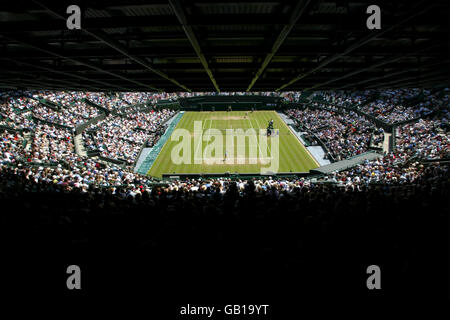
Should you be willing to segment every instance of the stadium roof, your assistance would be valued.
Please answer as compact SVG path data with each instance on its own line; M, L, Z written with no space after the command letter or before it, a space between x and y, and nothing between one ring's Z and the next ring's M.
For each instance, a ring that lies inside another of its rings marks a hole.
M342 0L260 1L167 0L163 1L115 0L52 1L45 0L16 0L2 2L0 17L0 88L52 89L126 91L250 91L387 88L449 84L449 0L422 1L412 0L389 1L379 0L374 2L381 7L381 30L367 30L365 9L375 1ZM66 26L67 6L78 4L82 11L81 30L68 30Z

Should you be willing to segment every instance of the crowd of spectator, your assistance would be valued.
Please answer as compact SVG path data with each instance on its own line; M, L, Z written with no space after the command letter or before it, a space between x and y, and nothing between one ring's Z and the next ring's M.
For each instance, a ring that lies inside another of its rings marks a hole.
M46 124L37 123L33 127L32 135L33 137L30 153L26 152L25 156L27 157L28 161L36 163L57 163L60 161L68 158L74 154L74 148L72 132L66 129L56 127Z
M45 105L41 104L34 106L33 111L33 115L37 118L50 122L60 124L68 127L73 128L99 115L98 109L80 101L77 101L59 110L54 109Z
M15 133L5 130L1 132L0 139L1 161L5 164L14 164L24 156L24 140L25 142L24 136L20 133Z
M407 153L410 157L415 156L424 159L438 159L445 158L450 156L450 136L449 125L445 118L441 119L421 119L414 123L406 124L397 128L397 149L402 152Z
M84 95L88 100L98 105L110 110L117 110L127 106L129 103L125 101L117 95L112 95L100 92L88 92Z
M402 104L403 98L403 91L399 90L394 90L390 91L387 91L375 101L368 104L362 107L360 110L373 115L377 118L388 123L396 123L412 119L416 116L416 114L413 108L407 107Z
M92 125L83 133L83 137L86 148L88 151L96 150L100 151L103 156L114 159L124 160L131 164L135 161L144 143L148 146L153 146L157 141L161 133L159 129L163 122L171 117L176 111L165 109L161 111L141 112L137 111L126 115L110 115L103 120L94 125Z
M27 94L20 92L6 92L0 94L0 125L11 127L17 129L21 129L29 127L32 122L31 118L31 114L33 109L39 102L30 98Z
M336 105L340 107L347 107L360 106L364 102L372 95L375 93L371 90L367 90L360 92L348 92L342 91L338 92L330 91L320 91L316 92L312 95L312 99L315 99L319 101L324 101L331 104Z
M422 93L423 100L418 103L414 106L416 113L420 115L428 114L432 111L435 110L439 113L444 115L448 120L450 117L450 88L445 88L441 90L435 90L435 91L424 89Z
M314 107L319 109L308 109L303 110L297 109L291 109L287 110L287 114L296 119L310 132L314 133L316 137L323 141L334 160L343 160L365 152L368 150L371 137L376 128L373 124L363 117L354 112L340 111L339 112L322 109L322 106L316 104Z
M444 109L449 107L448 90L437 91L438 95L442 95L441 99L436 99L436 93L433 94L428 90L419 91L418 89L400 89L396 90L386 90L380 93L379 97L374 101L362 107L361 110L367 113L374 115L376 118L392 124L403 122L416 118L428 115L434 111L439 109L445 105Z
M51 102L57 105L66 106L64 107L69 107L74 103L77 101L82 99L83 97L81 93L72 91L64 92L66 91L41 91L33 94L33 97L37 99L43 99Z
M88 132L84 131L85 144L88 150L99 150L103 156L115 159L125 160L128 164L132 164L145 142L147 147L153 146L164 132L161 124L174 114L174 110L166 110L154 111L149 107L143 111L129 104L145 102L155 94L151 93L130 93L110 95L104 93L62 92L37 91L35 92L2 92L0 96L0 124L8 128L19 130L31 130L30 146L27 154L22 154L22 157L37 163L56 163L60 159L69 159L74 155L73 136L74 128L99 115L102 111L83 100L88 99L102 107L117 111L95 125L91 125ZM22 132L16 134L23 139ZM42 99L48 101L43 103Z
M81 185L88 191L90 184L105 187L127 185L124 192L134 195L151 190L151 179L131 173L129 167L124 169L111 165L101 164L92 159L77 155L74 150L73 131L50 124L55 123L74 125L79 122L62 122L63 118L46 116L47 123L34 122L29 116L31 112L41 116L42 105L36 100L31 98L33 94L64 107L60 110L48 109L49 114L73 111L71 119L81 119L93 109L83 103L87 109L78 109L80 101L85 97L103 105L110 103L109 109L122 100L120 108L136 101L137 93L111 95L109 101L104 93L44 92L39 93L15 92L6 92L1 95L2 124L11 128L11 131L2 131L1 140L2 170L12 167L35 180L44 179L66 187ZM447 175L447 166L424 167L419 161L426 159L443 159L449 156L448 114L445 106L447 102L445 93L428 94L423 105L440 104L440 115L397 127L396 151L376 160L365 163L348 170L322 177L322 181L332 181L340 185L358 187L374 182L387 183L408 183L427 177ZM298 120L304 127L323 141L336 160L347 158L366 151L371 136L379 143L384 133L367 120L353 112L339 109L348 102L354 103L373 93L365 92L346 96L330 93L332 105L314 103L309 110L290 109L287 113ZM86 149L101 151L102 155L115 159L124 159L130 164L136 160L137 154L145 141L150 146L157 142L163 132L162 123L174 114L174 110L165 110L145 112L130 108L131 112L112 114L83 132ZM292 191L296 188L315 185L312 179L268 179L233 181L226 179L218 179L179 181L169 184L163 192L184 191L225 193L234 184L240 193L254 187L257 193L274 192L281 195L284 191ZM299 93L285 93L283 97L300 97ZM176 94L159 94L159 98L171 98ZM27 163L40 164L42 169L27 166ZM156 94L147 94L142 101ZM416 92L410 92L409 96L416 96ZM45 167L53 163L56 167ZM62 159L68 166L61 164ZM92 113L84 119L92 117Z
M340 107L345 107L356 108L361 111L371 115L378 119L390 124L395 124L421 117L427 116L435 111L448 112L450 104L449 89L447 88L431 90L412 88L410 89L399 89L376 91L378 90L368 90L361 92L329 91L319 92L315 92L312 97Z
M82 101L85 97L92 98L96 95L77 92L56 92L40 91L38 92L2 92L0 96L0 122L6 129L1 131L0 151L2 170L12 170L16 173L24 174L30 181L41 182L46 181L57 186L74 185L87 189L91 185L103 186L128 185L146 185L151 179L132 173L130 167L122 168L110 163L101 163L92 158L79 156L75 153L73 128L99 114L99 110ZM122 116L111 115L97 125L97 129L108 138L106 129L118 135L113 138L115 146L109 145L113 152L107 154L118 158L123 156L131 163L142 145L147 141L147 146L151 146L158 141L159 136L165 132L162 123L173 115L174 111L168 110L141 112L134 110ZM38 99L44 99L50 102L54 108L40 103ZM139 93L129 93L128 97L139 96ZM126 107L127 103L122 100L120 107ZM106 97L102 92L96 97ZM35 116L34 120L31 115Z

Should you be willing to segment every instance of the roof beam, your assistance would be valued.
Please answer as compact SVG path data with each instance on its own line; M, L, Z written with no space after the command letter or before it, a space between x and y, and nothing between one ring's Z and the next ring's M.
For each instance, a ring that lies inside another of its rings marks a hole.
M51 72L53 73L65 75L85 81L101 84L108 87L116 87L122 90L127 90L126 88L119 86L106 82L93 79L81 76L78 75L70 72L59 71L51 68L40 65L27 63L13 59L0 57L0 60L4 60L16 63L16 64L23 65L34 68ZM91 88L95 88L97 87L93 87Z
M418 50L409 53L405 55L399 55L377 62L372 65L365 68L357 69L355 71L351 72L339 77L331 79L325 82L317 84L309 88L304 90L313 90L318 88L329 84L339 80L342 80L360 73L368 71L382 66L391 63L393 63L411 55L432 49L439 46L438 44L431 45L427 44L427 46Z
M133 57L128 53L126 48L116 41L112 39L105 34L98 33L82 28L82 30L92 36L106 44L136 62L144 66L148 69L164 77L171 82L175 80L171 79L166 75L152 68L149 63L146 63L144 59L140 58ZM64 16L58 13L36 0L32 1L47 11L49 14L62 20L67 20ZM152 90L161 91L162 90L150 85L146 85L141 83L142 86L151 88ZM120 76L124 80L130 81L139 84L131 79L129 79L120 75L115 76ZM179 83L176 84L180 85Z
M198 64L184 63L169 63L163 65L165 69L175 70L179 73L177 77L186 81L185 77L198 77L204 78L202 66ZM270 66L267 70L267 77L277 75L281 76L285 75L287 70L314 67L315 63L311 62L293 63L295 62L271 62ZM237 72L246 72L245 77L250 69L257 67L253 64L239 63L219 63L215 64L215 68L220 69L222 74L229 73ZM128 70L129 71L142 71L141 67L137 65L131 65L123 63L125 64L119 64L103 65L105 70L114 71ZM335 70L362 68L368 67L368 64L364 62L355 63L347 62L336 62L331 68ZM72 72L85 72L91 69L82 66L72 65L63 65L58 68L59 71ZM391 69L401 69L413 67L418 63L415 62L399 62L388 67ZM134 79L139 79L139 76L144 75L152 78L157 79L153 73L149 72L143 72L136 75ZM29 72L36 72L36 70L29 68L24 68ZM7 57L12 57L11 55L6 57L0 57L0 60L7 60ZM36 61L27 61L30 65ZM442 59L440 58L435 58L435 60Z
M403 83L414 84L415 82L419 83L429 81L436 79L447 78L448 80L448 74L449 70L444 68L440 70L429 72L425 74L420 74L412 75L408 77L403 77L403 78L380 84L376 84L369 86L368 85L368 89L378 88L381 86L397 85L401 85Z
M166 74L154 68L148 61L143 58L131 55L128 50L121 44L102 31L91 31L86 29L82 29L87 33L106 44L117 51L121 53L125 56L139 64L152 72L169 81L173 83L183 89L189 92L193 92L191 90Z
M339 90L345 90L343 89L353 88L357 86L361 86L363 84L377 80L386 79L395 76L400 75L406 73L410 73L411 71L411 69L405 69L407 70L403 70L386 74L382 75L383 76L372 77L366 80L350 83L340 87Z
M95 31L85 27L81 29L86 33L107 45L137 63L143 66L154 73L167 80L171 82L185 90L191 93L191 90L170 77L164 73L154 68L146 59L132 55L129 52L127 48L117 41L101 30ZM43 8L52 15L60 19L65 20L65 17L54 10L44 5L37 1L33 1L37 4Z
M179 0L168 0L171 7L179 21L185 33L196 53L198 57L215 88L217 92L220 92L220 89L210 69L207 61L202 51L194 32L192 28L189 24L188 26L186 15L182 6Z
M19 87L35 88L42 89L43 84L44 85L49 89L54 90L54 89L61 90L66 90L68 89L67 85L60 85L53 83L46 82L41 80L38 81L33 79L20 78L16 79L8 79L7 82L2 82L8 84L10 84L8 85L14 84Z
M386 88L392 89L395 88L416 87L431 87L434 85L441 85L445 86L450 84L450 79L445 75L440 75L442 76L437 76L432 78L420 80L415 80L404 82L394 84L390 84L388 83L377 87L377 89Z
M190 46L170 46L158 48L156 47L130 48L129 53L135 56L150 57L159 57L170 58L174 57L177 59L193 58L197 59L195 52L189 52ZM244 56L249 57L260 54L264 49L259 46L229 46L213 47L203 50L205 54L213 56ZM70 50L65 53L66 57L87 59L92 58L117 58L124 57L119 53L106 48L92 49L79 49L74 46ZM374 49L370 47L352 52L352 56L380 56L398 54L406 54L410 52L413 46L389 46ZM308 57L315 66L318 63L312 61L319 55L323 56L336 54L337 49L330 46L313 46L302 48L302 57ZM21 50L12 52L2 51L0 57L10 57L14 58L18 56L24 59L49 59L52 55ZM278 52L276 57L292 57L292 59L298 58L298 46L289 45L284 45ZM444 56L443 51L435 51L419 55L426 56ZM441 42L443 38L437 40Z
M85 17L83 20L83 27L91 30L102 29L156 27L179 27L179 22L175 16L167 15L154 15L149 18L149 16L96 17ZM256 25L279 26L285 25L289 15L285 14L274 15L269 13L261 14L254 13L249 15L217 14L198 14L190 16L192 20L190 24L192 26L231 25ZM21 21L4 21L0 22L0 33L14 33L40 31L53 31L65 29L65 24L56 24L50 19L45 20L39 19L28 19ZM302 19L302 25L306 25L339 26L341 30L349 32L361 27L361 19L357 16L348 16L343 22L341 14L316 14L310 16L306 14ZM448 18L443 9L439 16L425 17L418 22L418 25L427 26L435 25L436 19ZM389 26L396 24L396 16L387 16L383 18L383 26ZM22 14L24 9L19 10Z
M264 71L274 56L277 52L279 48L285 40L298 20L304 12L308 5L310 4L311 0L303 0L298 2L291 15L288 22L283 28L274 42L271 48L269 53L267 53L265 57L263 62L249 85L246 91L249 92L255 83Z
M352 83L339 87L340 90L351 88L358 86L360 86L363 84L375 81L389 78L414 71L420 71L420 70L438 65L445 64L449 63L450 61L433 61L433 62L422 65L420 65L410 68L403 69L399 71L388 73L381 76L373 77L369 78L369 79L356 82Z
M329 64L348 54L358 48L388 32L400 26L414 18L426 12L435 7L434 3L433 5L428 6L421 10L417 10L417 6L405 14L403 19L399 22L391 27L383 28L380 30L370 31L369 33L353 43L340 53L337 53L330 57L323 60L318 66L307 72L299 75L290 81L275 90L279 91L304 78L316 72L324 67ZM427 1L420 1L420 5Z
M30 74L26 72L23 72L6 69L0 67L0 70L5 73L10 74L25 76L25 78L23 79L22 78L16 79L21 81L24 80L29 80L35 81L42 82L42 79L51 81L49 82L45 82L48 84L52 82L61 83L65 85L66 87L69 86L69 88L82 87L89 87L85 84L75 83L67 80L48 77L40 74L36 76L30 76ZM9 77L5 79L6 80L10 78ZM12 81L15 78L11 78ZM94 89L98 89L100 88L96 88Z
M89 67L89 68L99 72L108 74L125 81L133 83L138 85L144 88L149 88L156 91L162 91L162 90L128 78L119 74L115 73L105 70L100 67L93 64L89 62L76 59L68 57L63 54L58 52L53 48L46 45L37 44L33 42L28 39L19 38L17 37L13 37L9 35L3 35L9 39L26 45L32 48L46 53L59 58L70 61L73 63L83 65Z
M48 77L42 74L42 71L35 76L35 79L39 79L39 78L61 82L63 82L72 86L79 86L88 87L92 89L101 90L103 90L101 88L86 84L75 83L66 79L61 79L53 77ZM21 74L25 75L29 77L33 77L34 75L32 72L25 70L22 72L20 72L16 70L11 70L11 68L8 68L7 72L12 73ZM41 70L48 70L56 73L60 73L66 75L66 74L72 76L72 78L74 78L71 74L63 72L61 72L53 71L52 69L43 67L35 66L30 64L24 63L24 65L28 65L28 66L37 68ZM79 77L80 80L86 81L90 81L95 82L95 80L83 77ZM15 63L20 64L20 62L18 62L12 59L4 59L6 60ZM36 69L35 72L37 71Z

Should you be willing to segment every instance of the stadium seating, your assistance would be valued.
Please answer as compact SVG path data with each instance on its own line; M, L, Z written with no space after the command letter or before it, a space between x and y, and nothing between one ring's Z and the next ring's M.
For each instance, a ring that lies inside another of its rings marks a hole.
M317 281L310 285L312 273L326 276L321 280L338 288L349 283L336 281L335 272L347 281L346 272L359 275L366 262L364 254L360 260L361 248L370 253L370 261L390 266L391 274L403 284L414 277L418 267L427 268L426 262L414 260L416 256L428 256L432 250L440 251L445 241L445 225L449 217L439 206L449 202L449 168L450 144L448 90L435 93L439 103L425 91L422 104L431 112L407 113L407 123L391 121L398 118L394 108L384 111L381 121L390 121L395 136L393 150L343 170L305 176L207 177L160 180L146 176L152 161L133 167L142 145L155 146L147 159L154 160L177 123L175 119L166 129L164 122L176 114L174 110L153 108L159 98L176 100L178 94L151 94L127 93L110 97L102 93L5 92L1 94L0 107L0 200L6 208L4 219L19 226L12 236L42 260L42 252L50 252L48 259L70 249L70 256L88 243L95 253L92 261L110 251L116 267L119 262L121 272L129 271L130 276L137 274L136 265L147 272L162 260L172 276L187 274L189 279L204 277L205 269L221 265L248 280L241 268L244 264L251 275L273 273L294 289L301 285L311 296ZM297 120L305 131L323 139L324 145L336 159L351 159L369 150L372 141L381 141L384 133L373 120L358 112L374 94L365 92L352 95L340 92L320 93L322 99L311 99L312 95L299 93L279 94L287 103L286 114ZM125 258L134 247L140 258L144 253L152 257L152 265L134 264ZM411 284L406 291L412 296L418 290L429 290L431 283ZM186 261L197 261L192 266L169 262L166 252ZM437 259L426 270L443 270L446 265ZM109 111L108 116L82 99L90 99ZM87 152L84 156L75 150L76 139L80 139ZM427 227L434 232L430 237L417 239ZM55 109L33 98L46 99L55 104ZM125 159L123 165L108 160ZM230 254L238 264L227 262ZM90 151L101 151L97 156L90 156ZM406 108L417 110L417 104ZM143 283L141 277L133 283ZM434 282L441 284L436 275ZM413 113L419 117L409 119ZM411 254L398 254L410 250ZM299 108L291 108L294 102Z
M54 164L64 160L76 165L84 164L85 171L88 167L97 167L94 159L84 158L74 152L73 137L73 128L100 114L99 110L82 101L87 98L107 109L117 111L95 124L89 125L82 135L85 147L89 151L98 151L106 158L125 160L129 166L135 163L137 155L144 144L149 147L153 146L164 132L161 125L174 114L174 110L142 111L133 108L133 103L154 105L159 99L176 99L178 94L127 93L110 96L103 93L51 92L2 92L1 115L1 124L9 130L3 132L2 153L2 165L22 165L21 170L26 170L26 163ZM420 178L423 170L409 163L410 160L445 159L449 158L448 107L448 89L432 93L428 91L421 92L421 102L411 105L406 111L399 103L409 98L418 96L418 90L386 91L378 93L379 98L374 102L364 105L364 99L373 95L373 91L349 94L344 92L318 92L313 95L313 101L323 101L327 103L313 102L303 102L304 109L287 109L286 113L299 121L305 130L313 134L325 143L333 159L338 160L350 158L368 150L371 139L375 138L379 143L382 135L373 123L352 111L355 105L368 113L374 113L374 106L396 106L383 109L384 115L379 119L389 122L394 118L398 122L412 119L412 115L420 117L416 122L401 125L396 128L396 151L386 155L383 159L361 165L351 170L323 177L324 180L351 185L376 181L386 183L412 181ZM283 99L289 102L307 101L302 93L280 93ZM31 131L27 148L23 148L24 133L20 131L12 133L13 129L26 129ZM150 181L152 179L134 174L131 166L125 172L134 178ZM39 99L44 99L62 108L60 109L40 104ZM179 94L181 97L206 95L210 93ZM73 178L74 172L67 172L62 181ZM117 180L108 176L100 179L103 183ZM403 115L398 119L397 106ZM272 95L275 93L257 93L264 95ZM93 174L98 176L101 169ZM246 93L233 93L241 96ZM96 179L90 180L86 180L95 183ZM294 185L299 181L294 179Z

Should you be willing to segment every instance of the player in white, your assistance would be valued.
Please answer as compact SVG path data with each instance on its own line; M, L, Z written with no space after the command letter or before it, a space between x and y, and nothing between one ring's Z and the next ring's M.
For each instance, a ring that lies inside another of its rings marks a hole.
M225 162L227 158L227 154L228 156L227 150L225 150L224 155L224 160L223 161Z

